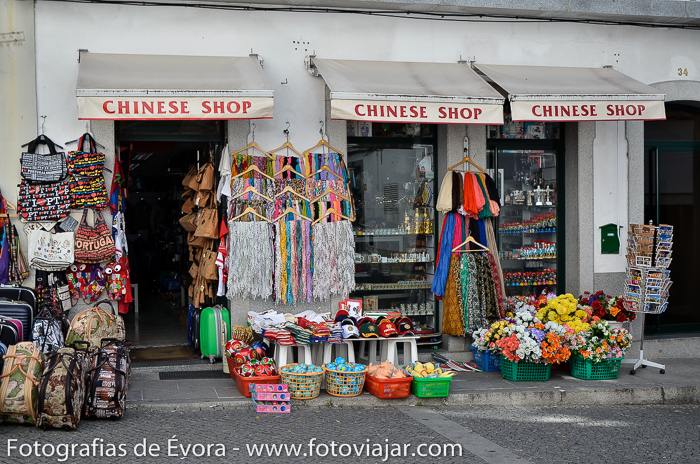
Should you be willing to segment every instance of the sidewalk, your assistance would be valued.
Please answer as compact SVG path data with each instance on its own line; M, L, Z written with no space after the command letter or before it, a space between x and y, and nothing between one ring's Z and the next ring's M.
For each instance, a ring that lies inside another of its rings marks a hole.
M331 396L322 391L320 397L305 401L293 401L295 405L320 406L340 405L345 406L457 405L470 406L544 406L573 405L682 404L700 403L700 359L653 359L666 365L666 373L661 375L658 368L639 368L634 375L629 375L631 364L623 364L617 380L584 381L571 377L568 371L553 371L548 382L514 382L503 380L500 372L460 373L452 379L449 398L418 398L412 395L405 399L381 400L364 391L359 397L341 398ZM137 367L132 368L132 381L127 400L128 406L173 408L182 407L248 407L253 403L238 392L235 381L229 378L181 380L159 380L159 372L170 371L222 371L221 362L214 365L194 363L185 365Z

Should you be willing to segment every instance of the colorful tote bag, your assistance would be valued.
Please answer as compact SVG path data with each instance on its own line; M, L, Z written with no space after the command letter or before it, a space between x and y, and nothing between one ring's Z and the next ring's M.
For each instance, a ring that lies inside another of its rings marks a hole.
M59 182L65 179L68 173L68 168L65 153L56 151L55 143L47 137L42 135L28 144L27 152L22 153L20 160L21 168L20 172L23 179L31 184L49 184ZM39 154L37 149L39 145L47 145L49 149L49 154Z
M75 233L75 261L83 263L99 263L113 260L116 252L115 244L108 226L101 213L94 213L95 219L95 227L90 227L87 222L87 215L88 211L87 209L83 211L81 222Z
M77 177L101 177L105 160L105 155L96 151L96 144L95 140L89 133L85 133L78 141L78 147L80 151L68 152L68 164L71 175ZM88 151L82 151L84 142L89 142L89 147Z
M57 271L66 269L74 262L74 233L68 232L54 234L43 230L32 230L29 235L28 258L30 262L30 266L37 269L48 271Z
M66 180L61 182L43 185L32 185L26 181L22 180L19 186L18 204L17 207L19 218L23 221L53 221L61 219L69 215L71 207L70 183Z
M106 185L103 177L100 175L96 177L85 176L87 177L80 177L72 176L70 183L70 204L73 209L77 209L92 208L101 210L107 208L107 194Z

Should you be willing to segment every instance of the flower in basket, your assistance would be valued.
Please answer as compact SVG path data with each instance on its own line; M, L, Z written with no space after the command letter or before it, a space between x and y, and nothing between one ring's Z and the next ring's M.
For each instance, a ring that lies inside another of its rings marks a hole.
M591 330L583 335L583 343L579 346L577 342L576 351L585 359L589 359L594 362L598 362L609 359L619 359L624 357L624 354L630 349L632 342L632 338L629 332L625 329L611 329L607 321L603 320L594 322L591 326Z
M602 291L592 293L586 292L579 297L579 308L590 313L593 320L602 320L622 322L628 321L632 321L636 319L636 313L632 311L628 311L624 306L624 300L622 296L614 297L607 295Z
M473 334L474 341L473 346L481 351L495 350L495 342L503 337L503 330L512 323L507 320L500 320L493 323L490 328L486 329L486 328L481 329Z
M514 322L503 329L501 338L494 343L497 351L511 361L517 362L519 361L539 363L554 363L565 362L570 357L570 352L563 342L563 338L566 333L566 328L561 325L551 321L544 323L534 315L527 311L516 314Z
M548 302L546 306L540 308L536 314L537 318L544 322L553 322L565 326L567 332L571 332L575 333L588 330L591 317L590 313L578 307L578 301L571 293L560 295Z

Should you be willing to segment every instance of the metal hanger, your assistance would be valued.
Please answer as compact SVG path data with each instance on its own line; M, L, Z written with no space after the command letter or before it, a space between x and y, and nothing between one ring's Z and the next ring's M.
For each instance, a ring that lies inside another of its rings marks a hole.
M89 130L89 121L86 121L86 127L85 132L83 136L86 134L90 135L97 146L103 149L107 148L98 142L96 140ZM80 139L81 138L77 138L77 139L65 142L66 145L74 143L77 143ZM81 148L83 147L78 147L79 150L83 149Z
M456 164L448 168L448 171L469 172L471 171L465 170L453 169L465 163L469 163L483 173L486 174L486 171L472 161L468 154L468 140L465 136L464 145L464 149L465 157Z
M287 127L283 132L286 134L286 142L284 143L279 147L275 149L270 151L269 154L273 154L282 149L285 148L287 149L287 154L288 154L290 150L300 157L304 155L303 154L296 150L293 146L289 141L289 131L290 123L286 121Z
M44 116L40 116L42 119L41 129L41 134L34 140L38 140L45 143L50 142L54 144L54 146L58 147L59 148L64 149L64 147L54 142L44 134L45 130L45 120L47 117L45 114ZM33 141L25 143L26 144L21 145L22 148L26 147L31 143L34 141L33 139Z

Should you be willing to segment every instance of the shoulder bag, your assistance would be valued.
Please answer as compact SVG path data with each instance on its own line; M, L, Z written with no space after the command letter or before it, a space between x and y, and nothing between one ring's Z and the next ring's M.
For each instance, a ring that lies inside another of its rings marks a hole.
M20 161L21 167L21 175L24 180L31 184L49 184L59 182L66 178L68 171L65 152L57 152L54 142L43 134L28 144L27 151L22 153ZM40 154L36 152L39 145L47 145L49 149L49 154Z
M88 211L86 208L83 213L80 224L77 229L75 235L75 261L83 263L99 263L113 260L115 256L116 250L114 241L102 213L95 212L95 227L90 227L87 222L87 215Z

